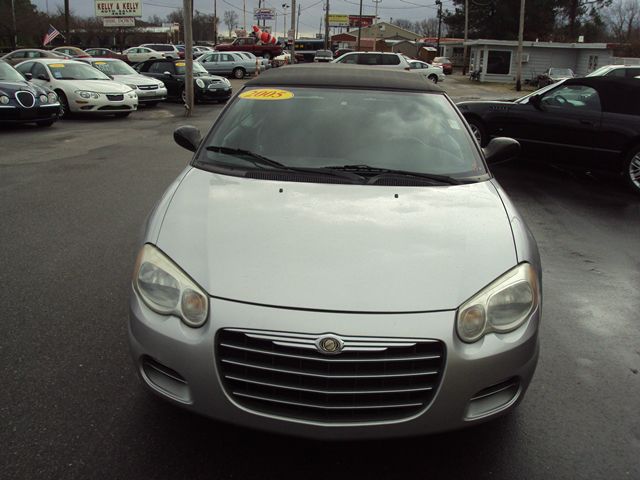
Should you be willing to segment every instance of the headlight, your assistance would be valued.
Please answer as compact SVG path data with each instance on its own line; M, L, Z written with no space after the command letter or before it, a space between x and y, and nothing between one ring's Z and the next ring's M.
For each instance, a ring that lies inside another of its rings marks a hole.
M40 103L44 104L48 103L48 99L47 95L43 95L45 94L41 95L40 94L39 99Z
M4 104L4 105L8 104L10 99L9 98L8 96L3 95L1 96L0 97L0 104Z
M78 90L78 91L74 92L81 97L87 99L91 98L96 99L100 98L100 94L96 92Z
M224 81L222 82L228 85L231 85L229 79L225 78L221 79Z
M145 244L138 256L134 270L133 281L134 287L148 307L160 314L179 316L185 324L191 327L200 327L205 323L208 316L208 295L174 263L157 248L149 244Z
M539 305L540 295L537 275L533 267L527 263L523 263L503 275L486 287L480 292L460 306L457 313L456 326L459 337L465 342L472 343L478 340L488 333L493 332L504 333L514 330L522 325Z
M162 82L158 82L158 88L164 88L165 86L166 85Z
M200 88L205 88L205 84L203 80L201 79L196 79L196 85Z
M53 92L52 92L48 94L48 99L50 103L54 103L58 101L58 99L57 95Z

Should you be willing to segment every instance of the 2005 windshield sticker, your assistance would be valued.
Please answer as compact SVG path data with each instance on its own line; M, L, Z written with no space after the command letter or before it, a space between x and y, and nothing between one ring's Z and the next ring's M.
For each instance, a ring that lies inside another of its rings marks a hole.
M240 94L239 97L243 99L254 100L285 100L293 98L294 94L290 91L278 89L254 89Z
M66 66L63 64L49 64L49 67L52 73L55 78L62 78L63 76L63 72L59 69L62 69Z

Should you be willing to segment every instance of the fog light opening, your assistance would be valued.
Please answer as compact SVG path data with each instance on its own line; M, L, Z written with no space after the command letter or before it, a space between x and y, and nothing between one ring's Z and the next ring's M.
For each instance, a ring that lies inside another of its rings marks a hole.
M141 362L141 374L146 384L154 390L162 395L170 398L181 403L191 404L192 402L190 390L186 380L177 372L156 361L149 357L145 356Z
M486 417L507 409L515 403L519 397L521 391L519 379L514 377L508 380L479 391L470 399L465 416L465 420L474 420Z

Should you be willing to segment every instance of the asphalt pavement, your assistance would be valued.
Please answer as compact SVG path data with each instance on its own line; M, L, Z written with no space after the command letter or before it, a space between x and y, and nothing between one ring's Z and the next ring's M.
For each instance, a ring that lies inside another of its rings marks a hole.
M192 119L184 119L181 105L169 104L135 113L126 119L76 119L62 121L50 128L21 127L0 129L0 382L0 479L298 479L302 478L599 479L640 479L640 197L626 191L620 180L521 160L494 167L494 173L518 206L539 243L544 271L544 299L540 363L525 400L512 415L471 429L426 437L374 442L318 442L242 429L184 412L147 394L136 376L127 346L127 305L136 241L145 217L162 192L189 161L191 154L173 143L172 130L188 123L207 130L223 107L198 106Z

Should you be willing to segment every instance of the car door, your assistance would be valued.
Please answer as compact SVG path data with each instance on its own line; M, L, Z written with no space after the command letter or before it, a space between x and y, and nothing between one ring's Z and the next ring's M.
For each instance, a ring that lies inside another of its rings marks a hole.
M206 55L200 62L206 70L210 73L217 73L217 66L219 54L217 53L211 53L213 54Z
M167 88L169 96L178 96L180 93L182 88L183 82L182 78L176 75L176 71L175 66L172 61L157 61L150 64L147 71L142 73L148 76L155 78L163 82Z
M236 61L234 55L227 53L221 53L219 59L219 72L224 75L228 75L232 73L233 69L240 63Z
M558 159L566 160L589 161L596 155L596 136L601 126L602 114L599 93L593 88L586 85L564 83L535 97L530 97L526 103L513 104L509 108L508 122L504 125L504 134L520 141L527 152L542 154L554 153L558 155Z

